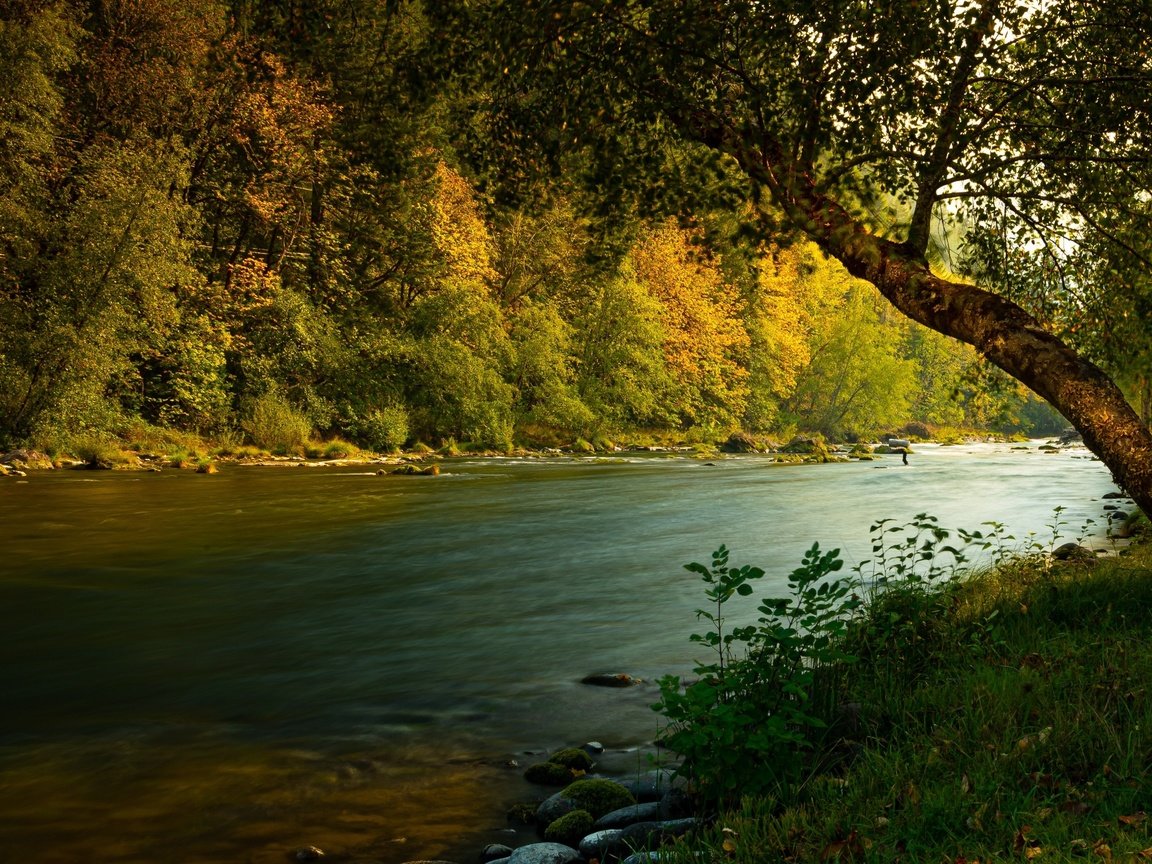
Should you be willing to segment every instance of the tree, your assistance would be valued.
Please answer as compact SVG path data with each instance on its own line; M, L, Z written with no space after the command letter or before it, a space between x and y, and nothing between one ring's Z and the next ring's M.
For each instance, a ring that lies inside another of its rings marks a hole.
M468 33L485 33L492 107L507 144L530 139L550 151L580 150L601 159L606 174L646 187L661 186L669 145L695 144L719 171L737 171L764 224L804 234L915 321L974 346L980 354L1045 398L1069 420L1143 509L1152 513L1152 435L1108 376L1006 295L1012 250L1039 248L1061 266L1066 252L1099 237L1122 258L1148 269L1150 244L1128 228L1148 222L1152 185L1152 7L1113 0L1080 0L1066 3L934 2L623 0L602 3L490 0ZM964 219L963 247L954 251L964 280L930 264L935 227ZM1063 302L1059 283L1048 287Z

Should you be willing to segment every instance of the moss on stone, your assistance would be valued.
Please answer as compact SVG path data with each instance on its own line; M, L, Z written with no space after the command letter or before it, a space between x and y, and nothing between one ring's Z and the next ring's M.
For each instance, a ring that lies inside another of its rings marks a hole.
M564 766L565 768L582 771L589 771L595 764L590 755L582 749L573 747L560 750L550 756L548 761L555 764Z
M583 779L571 784L563 792L564 797L572 801L578 809L586 810L596 819L610 812L636 803L634 797L621 785L613 781L601 779Z
M594 826L595 818L587 811L583 809L576 809L562 816L550 824L544 831L544 837L545 841L563 844L574 848L578 846L581 840L591 832Z
M558 786L563 786L573 780L573 773L571 769L561 764L552 761L530 765L524 772L524 778L530 782L541 785Z

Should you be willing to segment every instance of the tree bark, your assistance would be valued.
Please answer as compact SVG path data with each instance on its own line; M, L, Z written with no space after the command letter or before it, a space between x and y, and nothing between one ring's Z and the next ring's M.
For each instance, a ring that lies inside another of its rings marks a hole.
M1144 513L1152 517L1152 434L1111 378L1055 336L1017 304L975 285L944 279L932 273L922 254L909 246L877 237L834 200L820 193L808 177L787 169L782 155L750 143L747 134L729 128L711 116L691 123L696 138L734 157L751 180L766 189L789 220L855 276L874 285L898 310L919 323L975 347L984 357L1048 401L1080 432L1086 445L1109 468L1117 485L1131 496Z

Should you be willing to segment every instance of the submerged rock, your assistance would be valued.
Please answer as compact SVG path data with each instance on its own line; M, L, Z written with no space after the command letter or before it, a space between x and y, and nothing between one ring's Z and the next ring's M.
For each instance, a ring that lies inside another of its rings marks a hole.
M642 683L642 679L636 678L624 673L596 673L584 677L580 682L587 685L615 688L623 688L635 686Z
M511 864L573 864L581 860L581 855L576 849L557 843L546 842L533 844L516 849L508 859Z

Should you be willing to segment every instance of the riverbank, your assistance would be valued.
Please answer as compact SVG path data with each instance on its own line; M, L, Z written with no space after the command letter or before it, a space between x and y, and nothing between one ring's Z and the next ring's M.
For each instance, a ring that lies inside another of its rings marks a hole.
M806 712L826 711L819 725L798 733L814 745L803 753L804 769L769 796L732 789L718 811L701 802L691 834L658 826L653 817L634 834L641 840L611 853L616 861L635 849L662 849L654 860L679 864L701 859L749 864L802 861L1140 861L1152 859L1148 813L1152 808L1152 589L1152 549L1143 544L1111 559L1056 560L1046 553L1012 558L960 581L932 586L904 582L877 596L837 643L847 659L818 666L805 700ZM570 849L526 846L511 862L592 860L616 834L604 834L605 820L589 837L575 838ZM717 747L695 765L698 780L731 776L731 753ZM748 730L731 743L745 767L759 755L749 745ZM542 804L542 830L555 816ZM737 713L747 692L727 707ZM557 832L549 827L544 838L555 842ZM699 719L697 729L719 719Z
M883 594L842 644L859 661L829 669L812 692L813 703L836 705L839 711L800 782L778 798L753 797L721 813L712 829L696 837L682 861L700 850L733 862L800 861L867 861L1150 860L1148 813L1152 807L1152 597L1152 554L1145 544L1113 559L1057 562L1043 555L1014 559L957 584Z
M819 435L793 435L785 442L739 432L717 441L663 440L654 444L649 438L618 443L600 437L594 443L580 438L564 447L513 447L504 451L458 444L450 439L437 450L419 443L406 450L384 453L371 452L339 438L300 446L291 452L273 452L250 446L189 436L163 435L135 439L87 441L64 447L21 447L0 453L0 476L23 476L29 471L67 469L158 471L170 468L214 474L222 464L280 468L289 467L325 467L359 465L404 466L463 456L538 459L558 456L581 457L608 457L632 454L687 456L703 459L752 454L771 455L780 464L844 462L912 451L904 432L877 437L874 441L829 442ZM914 437L911 442L950 445L962 443L1016 442L1024 440L1006 436L948 430L939 437ZM1047 445L1056 448L1078 443L1078 439L1051 439Z

